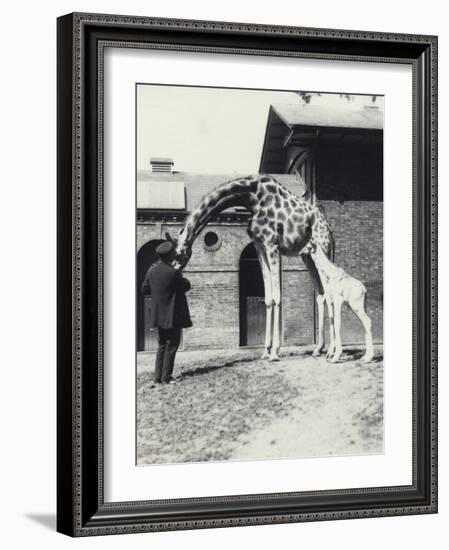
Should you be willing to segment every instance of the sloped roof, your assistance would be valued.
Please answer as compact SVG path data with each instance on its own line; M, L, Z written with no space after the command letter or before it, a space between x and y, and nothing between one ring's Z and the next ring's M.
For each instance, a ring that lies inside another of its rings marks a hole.
M260 172L279 173L287 171L288 151L287 142L296 138L303 140L309 139L313 142L319 133L321 140L342 134L356 134L359 139L368 139L369 135L381 133L383 126L383 111L373 106L366 106L356 105L343 101L330 107L322 104L287 104L277 103L270 106L259 168Z
M138 182L152 181L183 182L186 193L186 208L190 211L194 209L200 202L205 195L214 189L220 184L235 178L248 176L250 174L235 174L209 175L187 172L175 172L171 174L154 173L148 170L138 172L137 177ZM294 175L288 174L272 174L276 179L291 191L300 196L305 191L304 186Z
M326 107L322 105L304 104L283 104L277 103L272 105L272 107L280 118L288 127L292 128L296 126L330 127L341 128L379 129L383 129L383 112L379 109L375 107L354 107L350 104L342 101L340 106Z

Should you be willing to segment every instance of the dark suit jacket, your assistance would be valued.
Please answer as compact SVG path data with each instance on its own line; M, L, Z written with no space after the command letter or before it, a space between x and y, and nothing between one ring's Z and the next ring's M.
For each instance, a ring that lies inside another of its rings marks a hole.
M143 294L151 294L150 328L183 328L192 326L189 310L185 294L191 287L190 282L186 279L182 277L181 273L163 261L159 260L147 272L141 288Z

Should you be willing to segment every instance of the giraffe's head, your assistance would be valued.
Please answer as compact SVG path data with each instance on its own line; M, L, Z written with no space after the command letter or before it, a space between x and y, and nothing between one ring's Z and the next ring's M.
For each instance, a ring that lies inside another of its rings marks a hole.
M175 260L179 265L182 268L187 264L191 256L192 252L191 245L187 241L187 236L185 230L181 229L178 234L178 238L172 238L170 234L166 231L166 239L174 245L175 249Z

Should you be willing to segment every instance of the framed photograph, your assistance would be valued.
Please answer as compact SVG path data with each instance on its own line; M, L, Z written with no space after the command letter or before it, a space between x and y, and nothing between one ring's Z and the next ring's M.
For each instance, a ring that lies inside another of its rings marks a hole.
M430 36L78 13L58 18L58 532L80 536L430 513L437 512L437 163L437 37Z

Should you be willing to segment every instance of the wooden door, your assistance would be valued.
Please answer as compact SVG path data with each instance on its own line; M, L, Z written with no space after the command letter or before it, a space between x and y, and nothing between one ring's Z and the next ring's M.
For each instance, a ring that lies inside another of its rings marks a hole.
M158 346L157 337L157 329L153 328L150 328L151 297L152 296L146 295L143 297L144 303L144 351L156 351Z
M149 331L149 319L150 297L142 294L142 284L148 270L157 260L156 247L164 241L160 240L150 240L142 246L138 252L137 257L136 290L136 319L137 323L136 332L136 341L137 351L145 351L149 349L155 349L155 343L157 339L157 335L155 331Z
M151 301L151 295L145 295L143 299L144 305L143 304L144 312L144 351L150 351L152 352L157 351L158 343L158 328L150 328ZM183 332L181 329L181 336L179 348L181 351L183 348Z
M264 298L255 296L246 296L246 332L247 338L246 345L251 346L264 345L265 333L266 309Z

